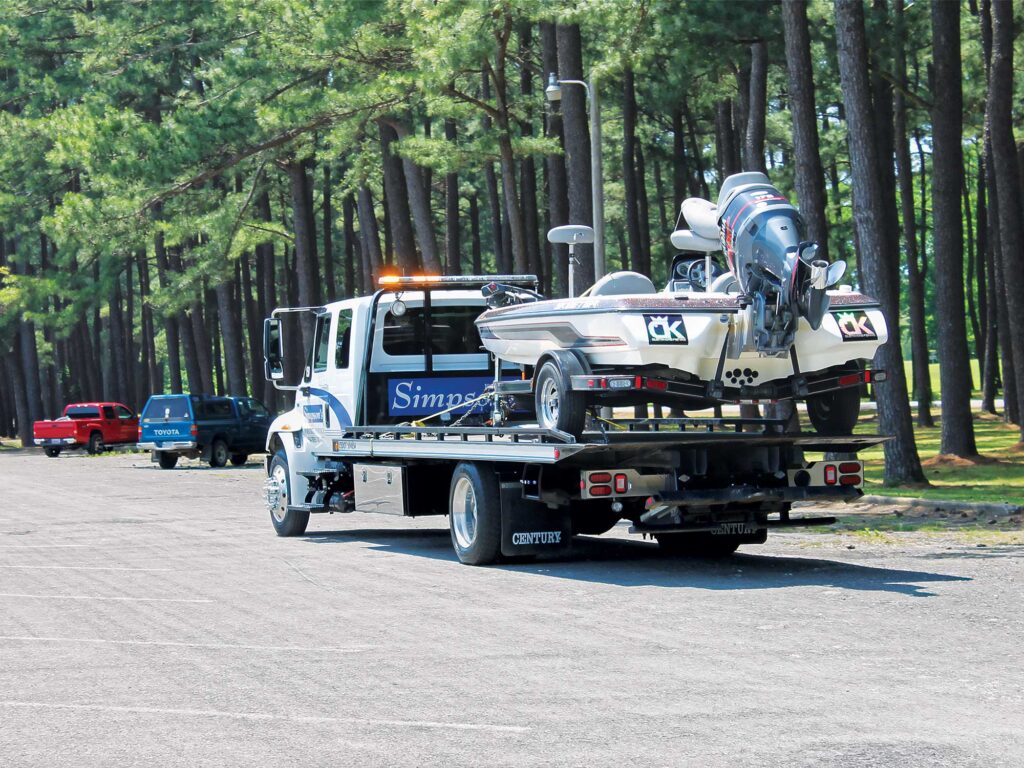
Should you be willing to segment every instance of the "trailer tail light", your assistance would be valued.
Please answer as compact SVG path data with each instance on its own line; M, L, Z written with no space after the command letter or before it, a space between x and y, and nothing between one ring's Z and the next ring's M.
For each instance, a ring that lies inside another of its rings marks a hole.
M611 486L607 485L597 485L590 488L590 496L601 497L610 496L612 492Z
M647 388L651 390L659 391L663 391L667 390L667 382L663 380L653 379L647 379Z
M613 476L607 472L594 472L589 475L589 482L592 484L610 484Z
M853 473L860 474L862 467L859 462L846 462L839 464L838 469L840 473L845 474Z
M629 489L628 477L623 473L617 473L614 477L614 489L617 494L625 494Z
M843 475L840 479L840 484L845 486L856 485L860 484L861 480L860 475Z
M837 484L838 476L837 467L833 464L829 464L824 467L824 483L829 486Z
M839 377L838 382L839 386L845 387L857 384L862 381L862 374L859 372L854 374L850 374Z

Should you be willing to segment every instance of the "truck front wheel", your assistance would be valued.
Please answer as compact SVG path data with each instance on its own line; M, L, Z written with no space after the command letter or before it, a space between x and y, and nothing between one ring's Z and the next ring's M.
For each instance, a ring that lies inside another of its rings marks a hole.
M283 451L278 451L272 459L269 468L269 476L265 486L267 504L276 533L283 537L298 536L304 533L308 524L309 512L289 509L291 501L290 482L287 457Z
M461 563L474 565L490 564L499 560L501 551L500 493L497 475L488 465L465 462L458 465L453 474L450 491L449 518L452 544Z

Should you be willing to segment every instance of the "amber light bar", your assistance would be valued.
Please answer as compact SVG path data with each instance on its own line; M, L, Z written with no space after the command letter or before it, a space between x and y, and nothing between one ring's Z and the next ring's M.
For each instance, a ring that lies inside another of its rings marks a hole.
M384 290L400 288L408 289L438 287L471 289L480 288L491 283L501 283L517 286L536 286L540 280L534 275L431 275L409 276L386 275L379 277L378 286Z

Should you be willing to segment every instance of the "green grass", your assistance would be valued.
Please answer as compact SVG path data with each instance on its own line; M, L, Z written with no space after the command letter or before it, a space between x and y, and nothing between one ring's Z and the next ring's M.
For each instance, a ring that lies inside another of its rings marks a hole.
M971 358L970 365L972 380L972 398L981 399L981 377L979 363L977 359ZM929 369L933 400L939 400L941 396L941 386L939 368L939 363L929 363ZM912 387L913 376L912 371L912 364L910 360L904 360L904 367L908 384L908 388Z
M930 487L887 487L883 485L883 456L881 447L863 451L858 456L865 461L865 492L869 494L947 500L1006 503L1024 506L1024 450L1021 446L1019 428L1006 424L1000 418L976 412L974 422L975 435L979 453L989 462L972 464L961 462L931 462L939 452L941 434L939 424L933 428L915 428L918 449ZM864 415L856 431L863 433L877 432L876 414L872 412Z

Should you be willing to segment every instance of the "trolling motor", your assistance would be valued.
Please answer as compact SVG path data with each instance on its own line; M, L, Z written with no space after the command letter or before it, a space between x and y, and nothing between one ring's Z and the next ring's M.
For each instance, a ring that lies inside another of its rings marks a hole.
M726 179L721 188L717 209L723 247L731 269L744 293L751 298L754 316L753 339L756 349L765 354L785 354L792 346L800 317L805 318L813 330L818 330L829 307L828 287L838 282L845 272L846 262L829 263L816 257L818 247L816 243L803 240L803 222L797 210L762 173L748 172L733 175Z

